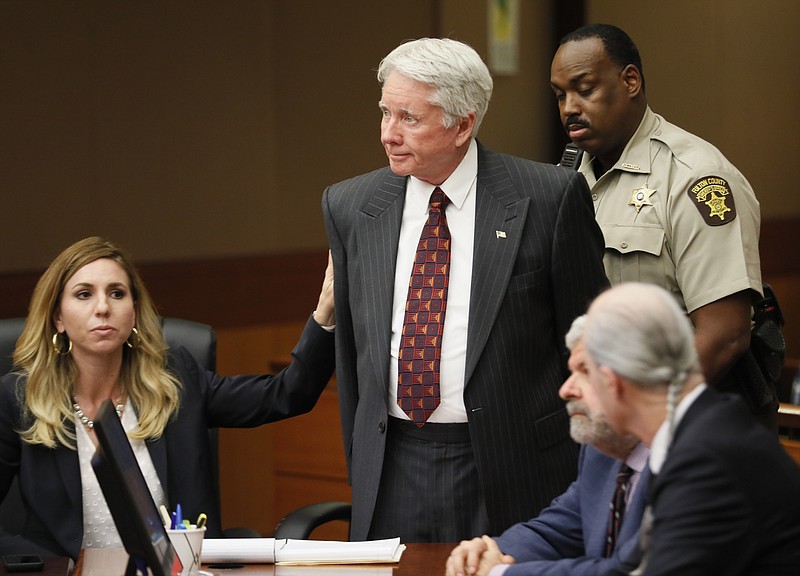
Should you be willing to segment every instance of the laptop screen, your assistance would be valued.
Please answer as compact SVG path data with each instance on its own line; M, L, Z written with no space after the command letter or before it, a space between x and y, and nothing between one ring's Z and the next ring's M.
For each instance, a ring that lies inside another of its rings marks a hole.
M101 406L94 420L94 427L99 443L95 454L92 459L92 465L124 546L130 557L128 574L134 563L137 570L145 572L148 567L154 576L177 576L183 568L168 537L161 517L150 493L127 436L111 400L107 400Z

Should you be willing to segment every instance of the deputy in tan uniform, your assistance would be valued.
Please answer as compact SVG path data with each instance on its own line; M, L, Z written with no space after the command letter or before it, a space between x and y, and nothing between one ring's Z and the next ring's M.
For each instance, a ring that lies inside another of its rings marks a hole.
M596 215L605 237L605 270L612 285L635 280L660 285L672 293L689 314L696 330L696 344L707 381L721 387L747 393L753 410L772 420L777 404L773 394L741 390L749 376L736 377L732 368L749 347L753 301L762 293L758 240L760 227L760 206L748 181L713 145L679 128L653 112L647 104L641 60L635 44L625 32L614 26L600 24L583 27L564 37L551 65L551 86L557 98L561 119L572 141L584 152L579 169L590 184Z

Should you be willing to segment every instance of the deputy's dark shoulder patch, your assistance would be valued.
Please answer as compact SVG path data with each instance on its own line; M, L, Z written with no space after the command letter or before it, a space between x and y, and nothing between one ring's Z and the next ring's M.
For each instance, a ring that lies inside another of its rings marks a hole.
M726 224L734 220L736 216L734 197L728 182L723 178L716 176L706 176L695 181L687 190L687 194L700 213L707 225L718 226Z

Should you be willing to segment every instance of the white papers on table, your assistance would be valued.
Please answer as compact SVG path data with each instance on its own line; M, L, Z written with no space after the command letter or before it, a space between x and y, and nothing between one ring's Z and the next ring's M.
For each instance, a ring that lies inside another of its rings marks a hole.
M203 542L201 557L203 563L235 563L239 562L254 563L274 563L275 538L228 538L212 539L206 538Z
M397 563L406 547L400 543L400 538L362 542L352 542L258 538L222 539L204 539L202 551L202 562L207 563L229 563L233 562L293 564L345 564L368 563Z
M303 565L288 564L277 564L275 568L274 576L392 576L393 569L392 565L382 564L335 565L331 564Z
M400 538L361 542L320 541L308 540L276 540L275 561L282 564L344 564L367 563L397 563L406 547L400 544Z

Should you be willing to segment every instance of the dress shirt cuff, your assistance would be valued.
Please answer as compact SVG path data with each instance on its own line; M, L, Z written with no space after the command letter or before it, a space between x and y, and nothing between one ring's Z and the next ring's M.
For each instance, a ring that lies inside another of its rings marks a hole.
M334 333L335 329L335 323L329 326L325 326L318 323L319 326L326 331L330 333ZM312 317L315 321L316 323L316 320L315 315L316 311L315 309L313 313L312 311Z
M505 573L507 569L512 565L509 564L498 564L493 567L490 571L487 576L500 576Z

